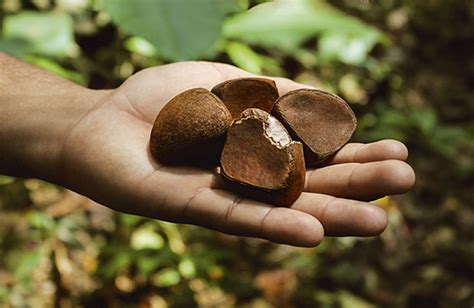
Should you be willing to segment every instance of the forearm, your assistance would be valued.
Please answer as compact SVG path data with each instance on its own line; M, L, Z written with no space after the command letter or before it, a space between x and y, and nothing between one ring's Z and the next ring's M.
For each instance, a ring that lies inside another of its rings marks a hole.
M0 174L24 177L36 177L54 181L57 177L60 155L64 141L70 131L74 126L97 102L102 95L99 91L90 90L30 65L0 53Z

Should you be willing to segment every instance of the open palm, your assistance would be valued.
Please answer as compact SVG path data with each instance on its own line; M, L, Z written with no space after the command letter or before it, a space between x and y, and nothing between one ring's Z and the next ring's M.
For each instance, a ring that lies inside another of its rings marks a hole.
M414 172L403 160L409 155L404 145L396 141L386 140L370 144L348 144L324 167L307 171L305 191L290 208L277 207L244 198L225 190L218 175L213 172L185 167L172 167L159 164L149 155L149 137L154 119L166 102L177 94L187 89L197 87L211 88L222 81L251 75L230 65L204 62L183 62L144 70L131 77L118 89L110 91L109 95L86 114L70 133L64 146L61 184L87 196L115 210L169 221L194 224L231 234L264 238L276 242L302 246L313 246L319 243L325 235L348 235L365 236L376 235L383 231L387 223L385 212L367 201L384 195L402 193L410 189L414 182ZM276 81L281 95L291 90L305 86L277 77Z

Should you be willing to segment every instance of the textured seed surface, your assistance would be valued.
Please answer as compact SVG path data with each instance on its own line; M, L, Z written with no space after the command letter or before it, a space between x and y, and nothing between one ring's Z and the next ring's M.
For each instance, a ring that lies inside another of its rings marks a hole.
M278 91L275 83L273 80L262 78L239 78L226 81L215 86L211 91L220 97L231 113L236 120L244 110L248 108L257 108L265 111L270 112L275 102L278 98Z
M234 122L228 131L226 141L221 158L222 175L228 180L237 185L233 186L238 192L251 198L282 206L291 205L301 193L304 185L305 170L302 145L298 142L292 141L288 133L281 123L266 112L258 109L248 109L242 113L242 118Z
M343 146L351 137L356 127L356 118L353 112L346 102L337 96L323 91L310 89L302 89L290 92L279 98L274 107L273 114L280 119L295 140L301 141L305 147L305 158L308 164L315 164L325 159Z
M158 115L156 119L151 133L150 142L150 148L153 155L157 160L166 163L170 163L199 164L201 160L213 162L218 162L220 154L225 138L225 134L232 121L232 116L220 99L209 91L202 88L196 88L185 91L176 96L167 103Z

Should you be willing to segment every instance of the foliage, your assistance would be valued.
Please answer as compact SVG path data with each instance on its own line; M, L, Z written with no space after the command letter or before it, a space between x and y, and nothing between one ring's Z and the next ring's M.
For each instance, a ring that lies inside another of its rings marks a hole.
M292 0L266 1L172 0L101 1L83 0L8 0L2 2L0 49L91 88L114 88L133 73L143 68L176 60L201 59L232 63L253 72L287 77L338 93L352 105L360 121L354 140L365 142L385 138L398 138L408 145L418 180L414 191L406 195L378 200L378 204L388 211L390 222L388 229L377 239L327 238L317 249L303 249L271 244L260 240L231 237L192 226L177 225L112 212L78 195L45 182L0 177L0 305L24 306L81 305L153 306L250 307L363 307L386 306L428 307L471 307L474 303L473 273L474 245L472 240L474 175L473 113L474 39L474 2L450 0L415 1L401 0L355 1Z
M133 1L121 0L106 0L104 4L104 8L119 26L129 33L143 37L156 46L161 56L167 59L176 61L196 58L202 55L212 47L219 37L221 27L226 13L233 6L225 5L219 0L204 0L191 2L186 0L158 0L154 1L144 0Z

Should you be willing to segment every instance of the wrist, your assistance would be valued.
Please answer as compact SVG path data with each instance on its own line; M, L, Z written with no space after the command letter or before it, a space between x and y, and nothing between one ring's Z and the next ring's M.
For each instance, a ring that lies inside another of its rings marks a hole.
M42 70L7 56L0 54L0 101L1 105L0 120L0 174L6 174L19 177L35 177L55 182L57 178L57 167L64 142L72 128L100 101L107 91L90 90Z
M32 152L33 157L47 159L49 165L36 170L36 176L54 183L60 183L62 179L63 155L69 137L74 129L81 121L84 118L110 95L111 90L94 90L82 87L73 91L68 95L57 98L60 100L54 113L49 115L48 118L52 123L56 123L57 127L52 130L49 137L45 138L44 149L39 153ZM53 134L56 137L52 138Z
M0 149L2 153L0 160L0 172L13 176L22 177L33 177L55 182L57 177L59 162L64 143L73 127L80 121L101 97L100 92L84 88L76 89L63 94L47 96L9 97L0 96L6 111L4 116L0 115L0 138L1 142Z

